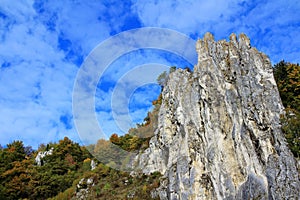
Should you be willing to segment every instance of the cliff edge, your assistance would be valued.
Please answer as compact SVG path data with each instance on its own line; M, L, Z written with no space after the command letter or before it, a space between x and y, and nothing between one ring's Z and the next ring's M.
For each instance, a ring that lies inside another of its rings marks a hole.
M250 41L245 34L241 34L238 39L234 34L230 35L230 40L214 41L212 34L208 33L202 39L197 41L196 48L198 55L198 62L193 71L179 69L171 73L162 93L162 101L158 121L158 126L148 148L137 159L138 165L144 173L148 174L155 171L159 171L164 175L159 189L153 192L153 196L158 196L162 199L298 199L300 189L299 176L293 156L288 148L281 130L280 118L283 108L273 75L271 64L268 57L251 46Z

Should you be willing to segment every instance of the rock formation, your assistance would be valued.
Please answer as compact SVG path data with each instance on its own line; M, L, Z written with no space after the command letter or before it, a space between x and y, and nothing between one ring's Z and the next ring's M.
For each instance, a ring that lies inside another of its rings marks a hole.
M53 146L49 151L42 151L38 152L37 157L36 155L35 161L38 166L42 166L43 164L43 159L45 156L52 155L54 150Z
M162 104L160 110L157 129L148 149L137 158L138 165L144 173L148 174L155 171L161 172L164 178L159 189L154 192L162 199L293 199L298 199L300 190L299 177L293 156L288 148L281 130L280 118L283 108L273 76L271 64L267 56L250 46L250 40L242 33L237 41L236 35L232 34L229 41L215 41L211 34L207 33L202 40L197 41L196 48L198 55L198 63L192 72L180 69L170 74L169 79L162 92Z
M94 170L97 166L97 162L95 162L92 158L91 163L90 167L91 165L91 170Z
M71 198L74 199L79 200L83 200L88 199L90 194L91 188L92 187L95 185L94 182L93 178L82 178L76 186L76 191L75 198Z

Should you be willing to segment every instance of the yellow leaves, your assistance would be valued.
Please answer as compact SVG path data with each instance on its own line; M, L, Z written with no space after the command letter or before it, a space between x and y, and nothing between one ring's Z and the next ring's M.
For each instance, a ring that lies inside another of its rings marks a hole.
M110 146L110 142L106 140L102 139L98 140L94 150L94 152L101 152L101 150L106 149L108 149Z
M129 138L129 150L133 150L137 149L137 148L139 145L138 140L139 142L139 138L137 136L133 136L130 140Z
M144 185L142 188L142 190L143 194L147 194L147 188L148 190L147 185Z
M87 158L82 162L86 163L91 162L91 159L89 158Z
M161 105L162 101L162 94L161 92L157 100L152 101L152 105Z

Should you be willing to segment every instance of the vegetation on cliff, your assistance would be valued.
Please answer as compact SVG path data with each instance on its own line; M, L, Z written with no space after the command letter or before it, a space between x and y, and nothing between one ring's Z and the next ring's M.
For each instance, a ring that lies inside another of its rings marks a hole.
M274 77L277 83L278 88L282 101L282 102L285 107L286 114L282 116L281 121L282 119L282 128L290 148L295 157L300 158L300 68L299 64L294 64L282 61L274 66Z

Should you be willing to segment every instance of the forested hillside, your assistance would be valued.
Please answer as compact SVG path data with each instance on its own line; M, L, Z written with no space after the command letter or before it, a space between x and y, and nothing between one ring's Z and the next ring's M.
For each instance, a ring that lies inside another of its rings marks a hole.
M91 156L87 150L67 138L65 138L56 144L41 145L37 151L33 151L30 147L25 147L21 141L15 141L7 145L7 148L2 149L0 153L0 174L1 172L0 181L0 199L17 199L21 198L36 199L45 199L49 197L54 196L70 187L72 185L73 181L80 177L85 171L89 170L89 164L86 162ZM42 166L38 166L35 162L35 158L40 151L49 151L53 146L53 154L48 156L44 157Z

